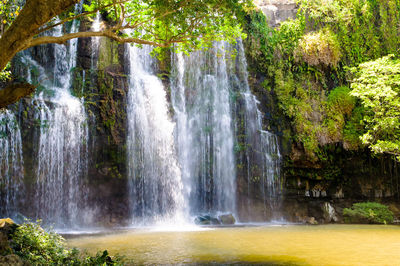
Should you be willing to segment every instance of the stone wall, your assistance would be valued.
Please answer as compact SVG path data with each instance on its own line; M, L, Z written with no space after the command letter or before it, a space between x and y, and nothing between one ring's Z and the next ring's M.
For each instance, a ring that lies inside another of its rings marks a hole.
M255 5L265 14L268 20L270 26L275 27L279 26L280 23L290 18L295 18L297 11L297 6L294 0L254 0Z

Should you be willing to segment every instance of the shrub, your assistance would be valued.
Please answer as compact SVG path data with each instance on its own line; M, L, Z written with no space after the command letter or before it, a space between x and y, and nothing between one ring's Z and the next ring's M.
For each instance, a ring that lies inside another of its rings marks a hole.
M25 261L33 265L121 265L119 257L115 261L109 256L107 251L100 252L94 257L83 254L76 249L68 249L66 246L65 239L54 232L48 232L41 228L40 223L26 222L18 227L11 235L11 246L13 253L17 255Z
M329 66L336 67L341 58L340 45L337 39L335 34L329 30L324 29L317 32L311 32L303 36L300 41L295 53L296 60L299 61L301 59L311 66Z
M394 219L393 213L389 210L388 206L379 203L373 202L366 202L362 203L356 203L350 208L344 208L343 213L344 219L346 223L364 223L383 224L392 223Z
M366 62L351 70L356 76L353 80L351 85L352 89L351 94L359 99L366 112L363 115L363 121L366 131L361 138L362 142L370 148L376 154L384 153L396 156L400 162L400 103L399 99L400 89L400 58L393 55L389 55L373 61Z
M328 104L328 108L334 113L339 113L343 115L351 115L352 112L355 106L355 99L354 97L350 95L350 88L343 86L336 88L329 93L327 101Z

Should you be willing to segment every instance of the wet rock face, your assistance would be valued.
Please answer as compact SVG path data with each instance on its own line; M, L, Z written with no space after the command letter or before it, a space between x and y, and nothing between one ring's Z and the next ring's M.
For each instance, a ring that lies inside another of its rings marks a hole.
M280 23L290 18L295 18L297 11L297 6L294 0L255 0L254 2L259 9L265 14L268 19L270 26L275 27L279 26Z
M89 161L88 166L88 178L87 185L89 189L88 200L93 209L99 224L103 226L112 226L124 224L129 212L127 201L127 181L125 177L126 169L126 152L125 147L127 115L126 110L128 86L125 51L125 45L117 43L107 38L82 38L78 40L77 65L75 72L73 90L84 97L87 104L86 109L88 116L89 141L88 152ZM80 31L91 30L92 21L82 21L80 25Z

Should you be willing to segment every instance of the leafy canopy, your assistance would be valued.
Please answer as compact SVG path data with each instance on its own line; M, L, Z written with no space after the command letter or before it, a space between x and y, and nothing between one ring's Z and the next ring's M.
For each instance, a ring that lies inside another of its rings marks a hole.
M386 153L394 155L400 160L400 99L399 95L400 91L400 59L390 55L374 61L367 62L362 64L357 68L352 69L356 76L351 85L352 89L351 95L360 99L362 104L366 111L363 120L367 132L361 136L362 142L370 147L373 152L377 154L382 153Z
M19 1L23 7L21 11L14 11L12 17L8 17L0 33L0 72L4 70L6 66L18 52L39 45L52 43L63 44L72 39L92 37L107 37L121 43L135 43L139 45L147 44L156 47L155 54L163 48L173 47L177 51L189 52L195 49L208 48L213 41L225 40L233 43L237 38L244 37L241 28L241 24L246 10L253 7L251 0L95 0L91 1L75 0L32 0L26 1L20 0L1 0L2 6L7 5L7 10L16 9ZM65 24L77 19L88 19L99 11L108 22L98 30L90 29L78 32L65 33L60 36L52 36L46 32L57 26ZM36 89L32 84L26 84L15 86L11 84L0 90L0 107L4 107L17 101L21 98L30 94ZM1 77L6 77L7 73L2 73Z
M184 0L143 0L137 1L119 0L95 0L88 4L83 4L83 13L76 15L71 11L62 15L63 19L60 23L59 18L54 18L40 30L40 33L77 18L92 17L99 11L108 21L110 26L97 32L92 32L92 36L104 36L112 38L120 42L127 42L152 45L156 47L173 47L180 51L188 52L195 49L200 49L209 47L213 41L225 40L233 43L237 38L244 37L241 27L241 22L246 11L253 7L251 0L198 0L194 1ZM90 32L83 35L78 33L70 36L71 38L91 36ZM45 37L38 37L33 44L39 44L43 40L49 39ZM66 40L62 36L60 40Z
M161 44L165 44L176 43L187 49L194 48L202 48L212 41L225 39L232 41L241 35L240 23L238 21L240 14L247 8L251 6L251 1L225 0L226 1L214 0L199 1L177 0L145 0L141 1L124 1L119 4L114 4L102 10L109 18L117 23L116 30L132 30L130 34L132 37ZM84 6L86 11L92 11L111 4L116 1L106 0L94 1L89 5Z

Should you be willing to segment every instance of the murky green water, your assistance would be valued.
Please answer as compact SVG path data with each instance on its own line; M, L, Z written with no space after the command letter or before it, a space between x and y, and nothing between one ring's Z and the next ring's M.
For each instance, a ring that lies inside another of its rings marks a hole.
M306 265L400 265L400 226L358 225L326 225L320 226L286 225L284 226L276 226L217 228L204 229L199 231L164 232L147 229L139 229L117 232L105 235L75 237L68 240L69 245L92 252L106 249L112 254L124 255L135 264L229 264Z

